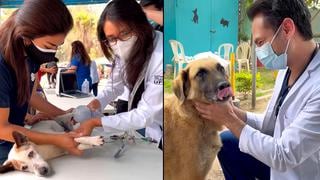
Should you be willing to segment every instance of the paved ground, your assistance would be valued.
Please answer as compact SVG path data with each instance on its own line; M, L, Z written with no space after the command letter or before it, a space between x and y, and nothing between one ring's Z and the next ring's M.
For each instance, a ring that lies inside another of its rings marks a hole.
M218 159L217 158L214 162L213 167L209 174L208 175L207 179L205 180L223 180L225 179L223 175L223 173L220 166Z

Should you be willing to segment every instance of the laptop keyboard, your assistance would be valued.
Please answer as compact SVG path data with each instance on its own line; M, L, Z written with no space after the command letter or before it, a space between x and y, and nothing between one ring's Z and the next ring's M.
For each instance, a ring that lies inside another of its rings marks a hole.
M87 97L91 95L77 91L69 91L64 94L66 94L76 97Z

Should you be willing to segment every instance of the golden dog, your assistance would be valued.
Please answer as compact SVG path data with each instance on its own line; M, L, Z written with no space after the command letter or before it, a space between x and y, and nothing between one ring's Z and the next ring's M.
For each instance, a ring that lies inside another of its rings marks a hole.
M207 103L219 103L227 101L232 95L231 89L224 69L216 59L212 58L206 58L193 61L183 70L179 74L177 78L173 82L173 90L175 95L165 95L164 108L164 180L204 180L210 169L216 156L222 145L219 136L218 131L222 129L222 126L203 119L199 115L193 104L194 101L199 101Z

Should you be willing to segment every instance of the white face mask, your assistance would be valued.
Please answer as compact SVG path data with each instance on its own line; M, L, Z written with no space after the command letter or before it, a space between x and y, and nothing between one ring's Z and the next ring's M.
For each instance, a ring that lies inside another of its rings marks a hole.
M266 43L260 47L256 47L255 51L258 58L264 66L268 69L285 69L287 66L287 52L290 42L291 39L289 39L284 53L280 54L279 56L276 54L271 46L275 38L279 32L281 28L281 24L280 26L273 37L270 43L268 42Z
M125 41L118 40L116 45L112 46L113 53L118 56L122 60L127 61L131 52L132 49L137 40L137 36L132 36L131 38Z

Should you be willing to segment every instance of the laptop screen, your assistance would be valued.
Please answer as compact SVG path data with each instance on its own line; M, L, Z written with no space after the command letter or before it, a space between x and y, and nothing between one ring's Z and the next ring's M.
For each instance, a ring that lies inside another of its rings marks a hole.
M63 92L72 91L78 90L77 89L77 85L76 74L74 73L61 73L62 89Z

